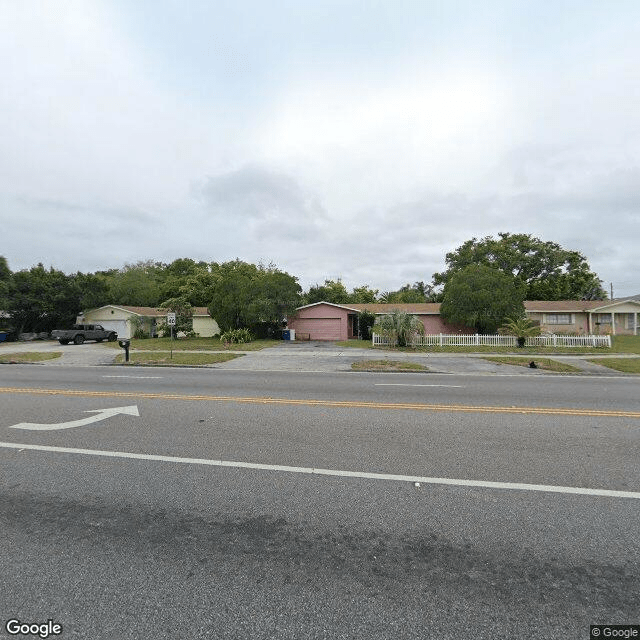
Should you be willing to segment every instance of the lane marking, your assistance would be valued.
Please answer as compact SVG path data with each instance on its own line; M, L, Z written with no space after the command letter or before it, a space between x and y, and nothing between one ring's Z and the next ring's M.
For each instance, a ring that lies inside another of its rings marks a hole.
M556 415L575 416L640 418L640 411L622 411L543 407L449 405L445 404L403 403L388 403L357 401L335 401L308 399L296 399L265 397L247 397L200 395L191 395L160 393L104 391L16 388L1 387L0 393L54 395L84 397L109 397L168 400L201 401L302 406L312 406L346 408L357 408L391 410L406 410L446 412L493 413L542 415Z
M421 384L399 383L374 383L374 386L398 386L421 387L435 387L458 388L464 388L464 385L458 385L436 384Z
M19 423L8 428L27 430L44 431L67 429L86 425L107 419L115 415L124 414L135 416L140 416L137 405L118 407L85 411L85 413L94 413L95 415L84 418L66 422L45 424L31 423Z
M123 375L104 375L101 377L106 378L123 378L146 379L163 379L163 377L161 376L145 376Z
M0 447L11 449L31 450L67 454L73 454L104 457L208 466L274 471L302 474L403 482L495 489L516 490L607 497L640 499L640 492L549 485L471 480L390 474L280 465L181 457L113 451L72 448L5 442L0 442Z

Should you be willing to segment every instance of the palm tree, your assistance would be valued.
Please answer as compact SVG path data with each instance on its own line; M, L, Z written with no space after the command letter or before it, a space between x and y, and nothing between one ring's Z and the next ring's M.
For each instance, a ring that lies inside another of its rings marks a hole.
M505 335L511 335L516 336L518 347L524 347L526 338L540 335L540 326L524 316L516 319L508 318L505 324L498 329L498 333Z
M389 313L377 319L373 330L389 340L393 344L404 347L410 344L415 336L424 334L424 326L418 317L397 309L394 309Z

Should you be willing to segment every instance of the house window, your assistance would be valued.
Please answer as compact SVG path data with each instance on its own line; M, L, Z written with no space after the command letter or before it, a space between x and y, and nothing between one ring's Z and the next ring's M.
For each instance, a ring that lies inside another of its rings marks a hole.
M596 324L611 324L611 314L607 313L597 313L599 314L595 314L595 320Z
M573 319L573 314L547 314L545 319L547 325L569 325L574 324Z
M633 313L624 314L626 315L626 329L632 329L636 328L635 321L635 314Z

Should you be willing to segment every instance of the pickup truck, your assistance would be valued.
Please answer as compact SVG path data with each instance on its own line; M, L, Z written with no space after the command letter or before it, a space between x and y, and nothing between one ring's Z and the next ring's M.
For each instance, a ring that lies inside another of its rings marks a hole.
M73 342L77 345L81 344L87 340L94 340L101 343L104 339L110 342L117 340L117 333L113 331L104 329L101 325L85 324L77 324L70 330L54 330L51 335L53 339L57 339L61 344L65 345Z

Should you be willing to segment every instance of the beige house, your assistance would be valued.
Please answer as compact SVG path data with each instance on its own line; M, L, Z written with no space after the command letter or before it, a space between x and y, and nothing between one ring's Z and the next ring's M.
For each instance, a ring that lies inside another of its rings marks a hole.
M638 335L640 327L640 301L629 299L603 301L525 301L526 314L528 318L540 324L541 330L545 332L559 334L566 333L585 334Z
M105 329L117 331L119 338L132 338L139 323L147 335L158 335L165 330L167 310L148 307L142 307L111 305L107 305L102 307L82 312L75 321L79 324L101 324ZM201 337L212 337L220 333L219 324L210 316L207 307L193 307L193 331Z

